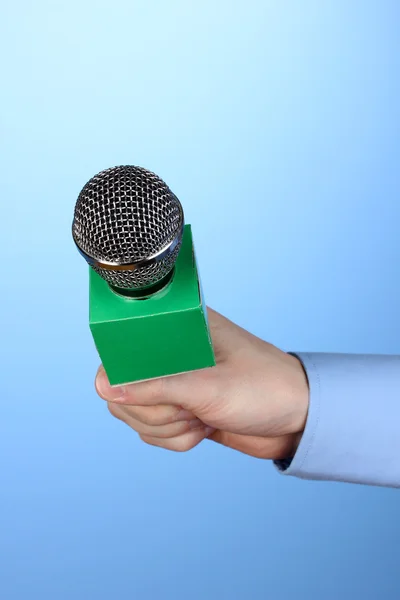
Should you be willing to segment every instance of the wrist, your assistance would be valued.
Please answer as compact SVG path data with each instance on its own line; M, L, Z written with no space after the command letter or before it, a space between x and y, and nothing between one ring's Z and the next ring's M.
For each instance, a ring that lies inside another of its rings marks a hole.
M307 419L309 404L309 385L307 375L302 363L295 354L286 354L289 369L288 382L288 392L290 400L291 411L290 428L290 433L294 434L296 442L296 450L304 431Z

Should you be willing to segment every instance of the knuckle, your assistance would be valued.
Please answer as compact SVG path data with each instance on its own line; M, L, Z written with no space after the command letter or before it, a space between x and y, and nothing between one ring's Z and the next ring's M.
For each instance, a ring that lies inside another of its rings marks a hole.
M145 443L152 446L157 446L157 445L153 439L153 438L144 434L139 434L139 438Z
M193 442L190 438L189 436L183 436L176 438L173 443L171 449L175 451L180 453L187 452L193 448L195 444Z
M170 417L171 410L167 406L163 406L159 406L149 407L142 407L133 411L133 415L144 424L151 427L155 427L168 424L173 421Z
M147 424L151 426L160 426L165 425L169 423L169 418L168 420L169 413L168 408L163 406L154 407L154 410L148 412L147 416L148 422Z
M133 418L139 421L143 424L147 426L152 426L156 425L154 416L154 412L152 407L142 407L138 408L133 408L131 411Z
M181 408L170 405L158 406L158 411L156 417L157 423L153 423L156 425L170 425L175 423L177 419L176 420L177 415L181 412Z
M107 406L109 411L111 415L117 418L119 418L118 406L116 406L116 404L112 402L107 402Z
M162 424L160 420L155 411L144 411L142 420L143 424L144 424L150 427L154 427L158 426Z
M181 422L179 423L175 423L164 427L156 428L153 434L160 438L165 440L172 439L183 434L187 432L189 428L189 424L185 422Z
M183 410L180 406L174 406L172 405L164 408L166 408L166 419L167 419L166 423L171 424L176 422L179 420ZM182 417L185 421L189 418L191 418L186 415ZM183 411L186 412L190 412L188 411Z

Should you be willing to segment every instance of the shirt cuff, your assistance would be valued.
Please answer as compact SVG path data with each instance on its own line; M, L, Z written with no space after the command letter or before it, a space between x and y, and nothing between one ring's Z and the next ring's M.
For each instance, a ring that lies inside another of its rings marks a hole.
M282 474L306 479L339 481L395 487L400 487L400 356L319 354L297 353L297 357L302 363L308 378L310 391L309 409L305 430L295 455L291 460L275 461L275 465Z

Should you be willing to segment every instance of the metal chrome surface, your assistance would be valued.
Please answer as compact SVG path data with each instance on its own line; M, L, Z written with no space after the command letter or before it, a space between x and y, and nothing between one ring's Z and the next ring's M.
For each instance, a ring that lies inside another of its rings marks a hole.
M166 276L172 269L180 249L184 224L184 216L180 202L165 183L155 174L140 167L122 166L102 171L91 179L83 188L76 203L72 229L74 241L82 255L98 274L112 286L128 289L138 289L155 284Z

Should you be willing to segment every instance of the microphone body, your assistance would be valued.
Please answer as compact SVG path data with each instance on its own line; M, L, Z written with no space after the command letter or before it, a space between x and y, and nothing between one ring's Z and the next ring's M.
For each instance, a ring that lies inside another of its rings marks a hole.
M73 228L74 241L89 264L89 326L99 355L111 385L118 385L178 374L214 366L215 358L207 320L207 315L194 248L191 226L184 223L183 212L179 202L166 185L152 173L138 167L117 167L100 173L89 181L83 189L76 204Z

